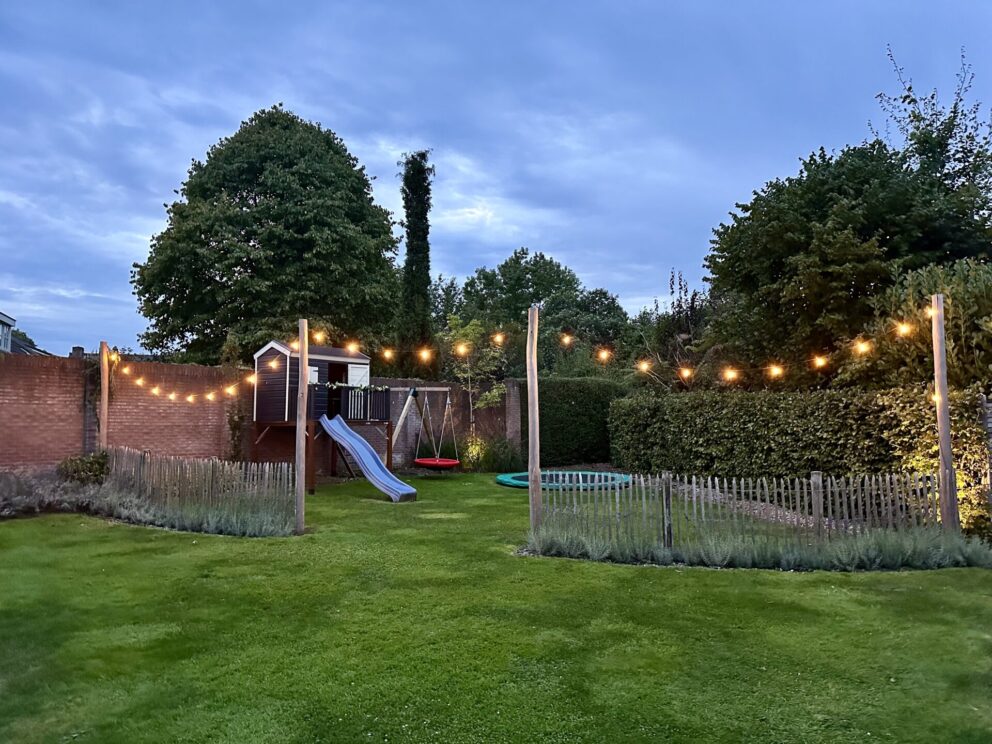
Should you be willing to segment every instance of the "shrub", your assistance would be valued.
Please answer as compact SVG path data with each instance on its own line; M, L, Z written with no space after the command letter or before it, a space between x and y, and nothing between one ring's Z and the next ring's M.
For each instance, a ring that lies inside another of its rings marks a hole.
M125 467L119 472L110 472L107 453L91 462L63 464L55 471L0 471L0 519L54 512L81 513L118 519L128 522L188 531L245 536L265 536L288 535L293 529L294 513L291 492L285 495L268 493L263 489L240 489L238 478L231 488L220 487L237 467L222 462L211 489L204 489L203 481L187 475L183 482L173 481L160 488L146 479L143 484L135 485L133 469ZM107 478L101 483L93 481L100 462ZM87 458L69 458L75 462ZM162 475L162 468L152 469ZM72 475L64 478L63 471Z
M462 468L471 472L499 473L504 472L516 472L524 469L524 463L519 450L516 446L505 438L486 439L477 438L466 440L460 447Z
M611 402L627 394L628 389L623 383L603 378L570 378L548 377L539 381L539 409L541 433L541 466L553 466L606 462L610 459L610 436L607 424ZM528 427L526 400L526 384L521 385L521 429L526 446Z
M642 472L673 471L725 477L800 477L817 470L836 475L858 472L912 471L936 473L938 461L936 423L931 400L923 387L879 391L839 390L788 393L704 391L674 394L642 394L611 402L609 429L613 463L621 467ZM969 533L990 535L989 506L985 480L990 456L988 438L981 423L977 391L951 393L952 421L962 523Z
M85 484L101 484L108 474L108 454L104 451L91 454L69 457L61 461L57 467L57 473L62 480Z
M976 537L947 533L935 528L918 528L897 531L881 529L838 537L828 541L796 542L765 539L749 540L739 535L715 533L705 535L671 551L646 536L632 538L620 532L611 539L585 534L575 521L551 520L530 536L529 550L542 555L627 563L646 563L658 565L682 564L723 568L752 568L794 570L860 571L960 567L992 568L992 547Z

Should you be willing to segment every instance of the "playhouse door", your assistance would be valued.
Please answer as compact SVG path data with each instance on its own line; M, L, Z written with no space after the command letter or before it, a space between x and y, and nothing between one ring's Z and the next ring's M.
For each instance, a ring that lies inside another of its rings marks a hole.
M350 386L361 387L368 386L370 381L368 365L348 364L348 383Z

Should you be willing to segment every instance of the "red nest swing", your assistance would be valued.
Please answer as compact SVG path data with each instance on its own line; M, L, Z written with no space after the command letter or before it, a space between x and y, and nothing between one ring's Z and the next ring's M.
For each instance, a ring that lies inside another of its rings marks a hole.
M454 468L461 464L459 460L450 458L430 457L423 457L414 459L414 465L425 468L435 470L449 470Z
M442 428L439 437L435 439L428 398L421 410L421 426L418 436L416 453L419 453L422 435L425 429L427 429L434 455L433 457L417 457L412 461L415 466L438 471L445 471L450 470L460 465L457 450L457 443L454 432L454 424L451 409L450 393L447 394L444 413L442 417ZM440 456L441 445L443 441L444 433L449 421L451 425L451 435L455 453L455 458L444 458Z

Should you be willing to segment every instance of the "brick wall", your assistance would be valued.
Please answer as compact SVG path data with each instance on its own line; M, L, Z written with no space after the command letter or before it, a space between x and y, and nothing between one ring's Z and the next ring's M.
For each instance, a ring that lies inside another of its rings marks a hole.
M223 387L237 381L227 378L224 368L147 362L129 362L129 374L123 374L123 363L114 375L109 406L108 445L150 450L156 454L202 457L226 457L230 450L228 408L234 404L234 399L225 394ZM250 400L250 385L238 385L239 394ZM205 396L211 392L215 395L212 401ZM194 395L192 403L186 399Z
M77 359L0 354L0 467L53 465L66 457L80 453L84 445L84 373L87 362Z

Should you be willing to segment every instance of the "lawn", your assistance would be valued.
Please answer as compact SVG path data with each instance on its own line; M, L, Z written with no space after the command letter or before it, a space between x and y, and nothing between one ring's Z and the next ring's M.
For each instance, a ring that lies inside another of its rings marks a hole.
M895 573L845 574L636 567L514 556L527 530L526 491L496 487L489 475L417 480L420 498L409 505L383 502L366 482L324 487L308 500L309 534L301 538L246 539L168 532L66 514L0 523L0 742L271 742L388 741L485 742L515 741L992 742L992 572L974 569Z

